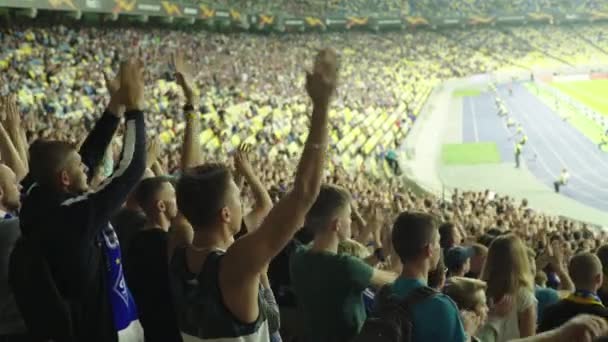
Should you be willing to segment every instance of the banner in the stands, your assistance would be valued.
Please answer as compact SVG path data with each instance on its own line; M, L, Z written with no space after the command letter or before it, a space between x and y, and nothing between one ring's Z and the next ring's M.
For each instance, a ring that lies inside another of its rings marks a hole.
M204 5L200 5L199 10L199 18L203 19L204 20L211 19L215 17L215 11L213 8L207 7L209 6L202 4Z
M471 25L485 25L493 23L495 21L495 17L474 16L473 16L468 19L468 23Z
M324 20L316 17L305 17L304 19L308 27L315 28L325 28L326 25L325 24Z
M429 21L423 17L419 16L406 16L405 18L405 22L410 26L416 26L429 25Z
M543 21L551 23L554 23L554 16L548 13L540 12L532 12L527 14L528 18L531 20L539 22Z
M481 15L465 17L433 17L406 14L402 17L398 17L393 14L369 13L362 15L340 15L342 14L296 16L285 13L251 13L242 8L226 8L208 1L162 0L0 0L0 7L23 8L34 8L43 10L78 11L100 13L112 13L116 15L136 15L182 17L201 20L211 25L218 23L230 27L245 29L253 28L266 30L270 29L282 32L286 29L295 30L319 30L332 29L337 30L359 28L364 28L373 30L423 26L446 27L457 25L474 25L518 23L528 21L549 23L608 20L608 10L602 9L565 12L555 9L523 13L497 13L493 15Z
M369 18L365 17L347 17L347 21L346 26L347 29L350 29L357 26L364 26L368 24L369 20Z

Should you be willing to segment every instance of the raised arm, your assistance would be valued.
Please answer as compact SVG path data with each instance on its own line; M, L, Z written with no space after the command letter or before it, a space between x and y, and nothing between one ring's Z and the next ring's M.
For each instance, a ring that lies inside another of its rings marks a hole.
M25 177L27 173L27 169L23 161L20 157L19 153L6 127L4 126L10 126L8 118L10 110L9 98L3 97L0 111L2 111L1 115L6 118L0 126L0 155L3 163L5 163L9 168L13 170L19 181Z
M10 153L12 156L7 156L15 166L11 167L16 174L18 180L22 180L26 175L28 171L28 160L27 143L24 139L24 130L22 125L16 96L3 97L2 106L4 111L2 124L9 139L12 146L9 144L4 145L5 141L5 137L2 138L4 147L10 149L7 151L2 149L2 156L4 159L6 153Z
M123 106L119 97L121 84L118 78L112 80L104 73L104 78L106 83L106 87L110 95L110 101L106 110L96 124L83 143L79 152L82 158L83 163L87 166L89 180L93 175L94 171L100 164L103 160L107 147L111 142L124 111Z
M184 109L184 113L186 120L186 125L182 150L181 169L184 170L202 164L203 160L199 140L199 136L201 129L200 120L200 116L198 112L195 108L197 104L195 93L193 86L191 67L184 60L183 54L180 51L172 55L172 63L176 70L175 75L176 81L183 91L186 102Z
M92 231L86 232L90 238L95 238L97 231L122 206L129 194L141 178L145 170L146 148L146 135L144 117L141 109L144 103L143 91L144 87L143 74L143 62L136 60L131 60L122 64L120 73L121 83L119 97L126 108L125 119L125 128L123 148L118 167L113 174L102 183L95 192L85 194L68 200L62 203L62 210L69 210L84 206L90 208L89 212L93 213L93 217L89 217L90 222L85 226Z
M303 224L305 216L318 196L322 179L328 141L328 108L331 96L335 91L337 76L337 66L336 55L333 50L323 50L317 57L314 72L307 75L306 87L313 103L313 112L310 123L310 130L296 174L293 188L270 212L259 228L254 232L236 241L228 250L222 261L219 273L219 283L227 306L236 317L245 322L252 322L258 317L258 295L260 275L272 258L277 255Z
M244 217L245 224L249 232L256 230L272 208L272 201L268 192L259 178L255 174L248 158L247 153L250 148L248 145L241 145L235 155L235 166L237 171L245 180L251 188L255 202L254 206L251 212Z

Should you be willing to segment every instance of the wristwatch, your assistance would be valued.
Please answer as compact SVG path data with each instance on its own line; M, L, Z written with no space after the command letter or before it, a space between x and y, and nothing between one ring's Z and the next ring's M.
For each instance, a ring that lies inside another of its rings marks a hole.
M379 247L381 248L376 248L374 251L374 255L379 261L384 262L386 261L386 259L383 248Z

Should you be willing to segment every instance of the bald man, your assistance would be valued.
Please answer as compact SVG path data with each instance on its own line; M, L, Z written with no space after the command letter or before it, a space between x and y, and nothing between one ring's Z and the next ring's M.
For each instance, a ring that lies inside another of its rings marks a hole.
M0 164L0 341L27 341L25 325L17 308L14 297L8 283L8 272L10 255L15 244L20 235L19 221L16 215L20 206L20 186L14 172L4 164Z
M574 256L571 260L569 266L569 272L576 289L574 293L554 304L547 307L544 312L539 328L539 332L547 331L559 327L570 319L579 314L590 314L606 318L608 318L608 309L606 309L597 294L598 289L602 286L603 278L602 265L600 260L595 254L589 253L581 253Z

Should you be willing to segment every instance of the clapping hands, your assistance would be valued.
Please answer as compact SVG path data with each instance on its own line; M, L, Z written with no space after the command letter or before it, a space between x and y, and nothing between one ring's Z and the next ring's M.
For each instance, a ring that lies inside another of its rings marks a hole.
M327 105L331 97L335 92L337 84L338 72L338 64L336 52L332 49L325 49L320 51L315 60L314 68L312 73L308 73L306 79L306 89L314 104L318 105L322 104Z

